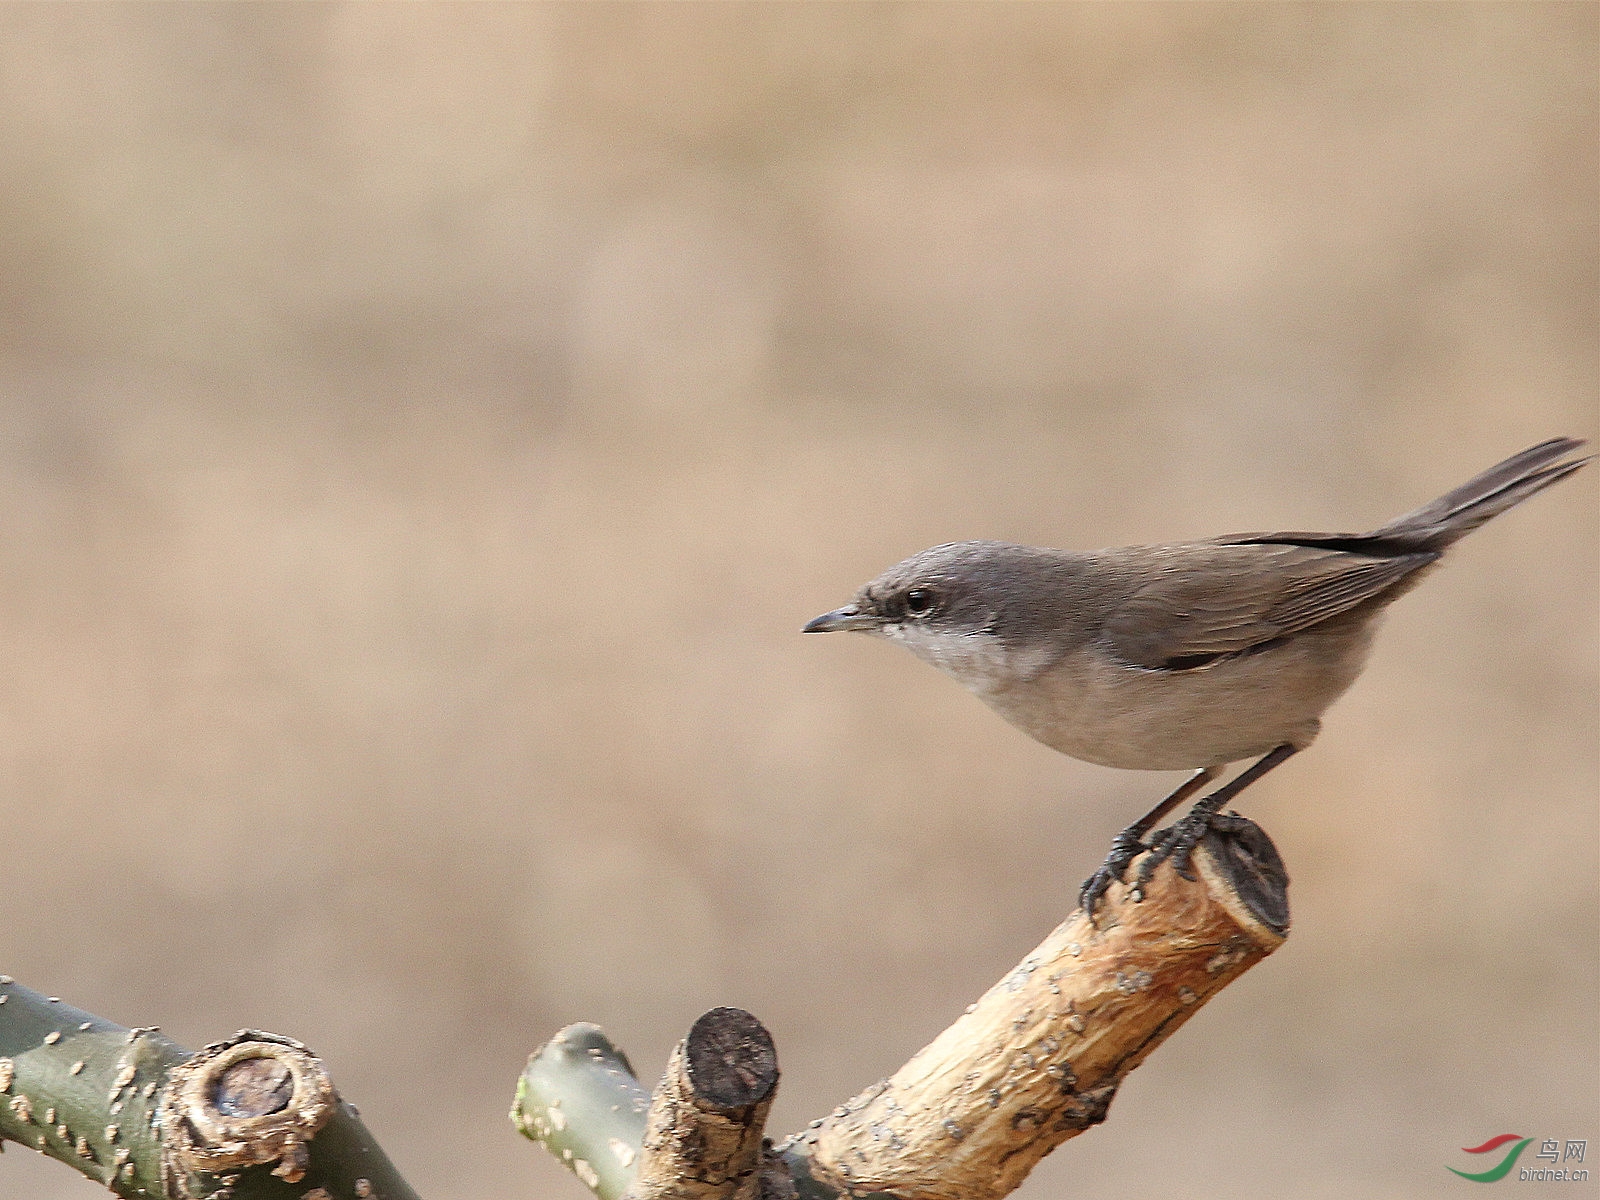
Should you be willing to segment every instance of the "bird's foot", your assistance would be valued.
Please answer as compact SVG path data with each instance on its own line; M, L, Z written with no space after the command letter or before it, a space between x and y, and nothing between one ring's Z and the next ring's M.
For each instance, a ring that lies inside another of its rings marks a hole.
M1159 866L1170 859L1174 870L1185 879L1193 882L1196 878L1190 867L1193 851L1208 831L1235 832L1249 822L1236 813L1220 813L1197 809L1167 828L1159 831L1151 837L1149 844L1150 854L1142 861L1133 889L1141 893Z
M1147 848L1142 839L1142 831L1136 827L1129 827L1118 834L1113 840L1110 851L1102 864L1080 887L1079 901L1087 919L1092 923L1096 906L1113 883L1124 879L1128 865Z

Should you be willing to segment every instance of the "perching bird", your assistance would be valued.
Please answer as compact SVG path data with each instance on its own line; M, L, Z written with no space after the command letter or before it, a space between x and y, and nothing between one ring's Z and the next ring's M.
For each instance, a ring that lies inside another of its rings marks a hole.
M1512 456L1440 498L1367 534L1249 533L1187 543L1077 552L976 540L932 547L894 566L860 589L852 603L809 621L804 632L862 631L893 640L953 677L1031 737L1072 757L1111 767L1152 770L1195 769L1194 775L1116 838L1104 864L1084 884L1080 895L1086 914L1143 849L1152 851L1140 868L1139 887L1167 857L1187 876L1191 853L1225 803L1316 738L1322 714L1361 673L1380 615L1390 603L1413 587L1457 539L1590 461L1568 458L1584 442L1559 437ZM1194 805L1190 815L1145 841L1158 820L1237 761L1254 758L1253 765Z

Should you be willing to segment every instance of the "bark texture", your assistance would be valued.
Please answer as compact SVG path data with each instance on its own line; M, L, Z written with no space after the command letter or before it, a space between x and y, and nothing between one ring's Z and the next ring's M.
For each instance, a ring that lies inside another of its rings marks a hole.
M779 1075L775 1047L766 1029L751 1014L735 1008L716 1008L703 1015L674 1050L651 1102L638 1174L628 1194L628 1200L761 1200L765 1145L765 1119L776 1091Z
M1077 911L950 1027L889 1079L879 1082L773 1151L761 1128L779 1076L771 1039L751 1015L728 1008L705 1014L677 1050L651 1100L642 1139L610 1136L611 1159L639 1163L626 1200L828 1200L875 1196L906 1200L997 1200L1018 1186L1036 1164L1061 1142L1104 1120L1121 1081L1205 1002L1281 944L1288 931L1287 874L1267 835L1243 818L1223 818L1196 850L1193 881L1163 865L1137 898L1126 885L1113 885L1092 923ZM641 1090L621 1055L591 1026L573 1026L534 1056L523 1079L537 1073L544 1117L519 1125L571 1162L571 1146L595 1144L594 1133L573 1128L576 1113L597 1114L597 1127L617 1128L613 1114L638 1108ZM578 1173L603 1200L616 1200L615 1174L603 1180L592 1168ZM594 1057L569 1051L568 1046L588 1046Z
M296 1041L248 1030L194 1054L151 1029L126 1029L21 986L0 975L0 1137L41 1150L123 1197L224 1200L416 1200L416 1195L366 1130L353 1106L340 1100L319 1060Z
M892 1076L861 1093L784 1147L787 1157L802 1158L810 1182L836 1194L891 1193L902 1200L996 1200L1018 1186L1036 1164L1061 1142L1104 1120L1121 1081L1210 998L1281 944L1286 933L1285 875L1270 842L1251 824L1229 833L1209 835L1195 855L1199 878L1192 882L1163 867L1146 886L1143 900L1131 903L1127 887L1115 886L1093 925L1077 911L941 1035Z

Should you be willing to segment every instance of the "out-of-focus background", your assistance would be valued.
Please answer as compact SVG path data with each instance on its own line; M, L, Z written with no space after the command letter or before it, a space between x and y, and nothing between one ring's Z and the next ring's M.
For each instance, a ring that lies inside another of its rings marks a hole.
M123 1023L157 1024L192 1047L248 1025L308 1041L424 1194L472 1199L585 1194L504 1117L523 1056L565 1022L599 1020L651 1081L695 1015L718 1003L749 1007L775 1032L785 1076L772 1130L787 1133L899 1065L1063 917L1112 835L1175 780L1077 764L1030 742L912 657L864 638L801 638L798 627L886 565L933 542L979 536L1084 547L1262 528L1367 529L1544 436L1599 434L1600 9L1592 5L388 6L383 5L0 8L0 871L6 898L0 971ZM1600 700L1597 684L1597 485L1592 469L1479 532L1391 616L1371 668L1311 750L1248 795L1293 873L1294 936L1133 1075L1104 1126L1067 1145L1024 1186L1030 1200L1140 1190L1175 1197L1454 1196L1460 1149L1499 1133L1600 1142ZM0 1197L68 1200L97 1190L55 1163L13 1152L0 1159Z

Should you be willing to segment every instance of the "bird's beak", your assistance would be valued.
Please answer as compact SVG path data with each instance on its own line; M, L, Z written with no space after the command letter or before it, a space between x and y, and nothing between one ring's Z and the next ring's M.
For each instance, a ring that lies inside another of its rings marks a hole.
M874 614L861 612L852 604L818 616L806 624L802 629L803 633L831 632L845 630L871 630L881 626L883 620Z

